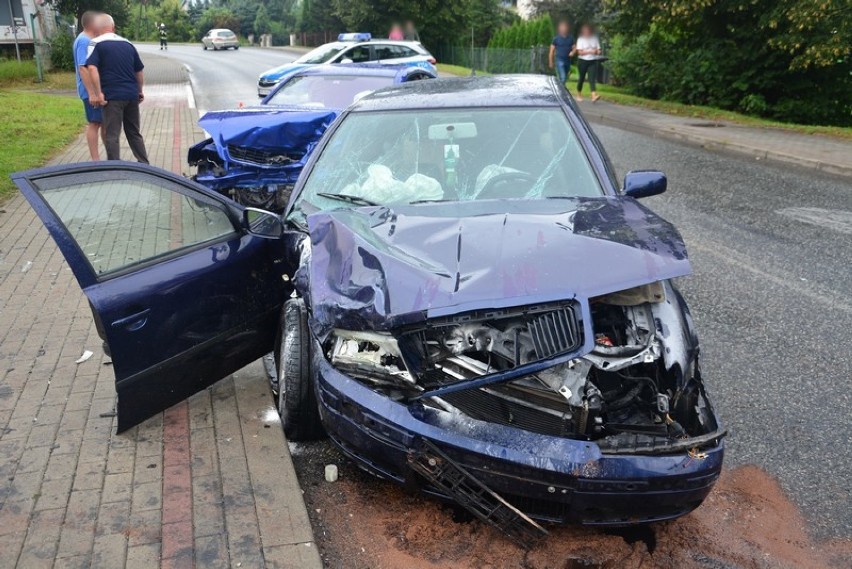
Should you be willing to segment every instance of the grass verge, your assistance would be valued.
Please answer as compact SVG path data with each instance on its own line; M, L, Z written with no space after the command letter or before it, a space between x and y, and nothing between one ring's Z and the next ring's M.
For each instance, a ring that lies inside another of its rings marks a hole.
M852 140L852 128L843 127L803 125L779 122L709 107L690 105L674 102L648 99L627 93L624 89L608 85L599 85L599 92L603 100L619 104L645 108L674 115L713 121L726 121L746 126L781 129L804 134L817 134L831 136L848 140ZM448 74L463 76L470 74L470 69L459 66L438 63L438 70ZM576 70L567 87L572 95L576 95ZM478 70L476 74L486 74ZM586 98L590 93L586 92Z
M469 76L471 73L471 69L465 67L449 64L439 63L435 66L437 66L439 73L444 73L452 75L461 76ZM489 75L491 74L483 71L477 70L477 75Z
M81 102L76 96L64 96L46 93L0 89L0 140L7 141L0 145L0 204L13 194L15 188L8 176L13 172L41 166L57 152L67 145L81 130L85 123L85 119Z

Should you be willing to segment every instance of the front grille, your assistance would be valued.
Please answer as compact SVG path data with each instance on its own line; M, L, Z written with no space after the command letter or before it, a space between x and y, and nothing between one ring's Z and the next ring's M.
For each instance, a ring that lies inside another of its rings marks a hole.
M532 320L528 326L537 355L542 359L571 350L579 345L578 340L580 336L574 311L569 307L547 313Z
M232 145L228 145L228 152L231 158L236 161L268 166L284 166L299 162L304 157L304 153L285 153L264 151L250 148Z

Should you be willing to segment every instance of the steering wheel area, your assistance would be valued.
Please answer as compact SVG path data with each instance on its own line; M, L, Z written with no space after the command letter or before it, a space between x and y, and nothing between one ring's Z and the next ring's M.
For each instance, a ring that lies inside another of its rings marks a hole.
M514 172L506 172L495 175L489 179L478 194L476 199L487 199L518 198L523 197L529 189L528 187L519 192L514 182L529 182L531 185L537 181L537 177L525 172L519 171Z

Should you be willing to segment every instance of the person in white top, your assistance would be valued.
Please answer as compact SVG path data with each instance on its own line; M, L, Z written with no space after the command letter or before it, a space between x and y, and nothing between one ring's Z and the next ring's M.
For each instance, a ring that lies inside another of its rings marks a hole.
M599 57L601 53L600 43L591 25L586 24L581 27L579 39L578 37L576 44L576 51L580 57L578 63L579 77L577 87L578 94L576 98L579 101L583 101L582 92L587 73L588 74L591 91L592 101L595 102L600 98L596 91L596 83L598 71Z

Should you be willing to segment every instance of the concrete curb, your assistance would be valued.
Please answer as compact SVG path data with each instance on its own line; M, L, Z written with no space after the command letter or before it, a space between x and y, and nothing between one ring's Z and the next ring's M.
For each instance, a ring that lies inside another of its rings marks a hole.
M583 114L590 122L612 126L626 130L674 141L683 142L713 151L729 153L785 165L791 165L802 168L817 170L828 174L846 177L852 177L852 163L845 165L827 163L814 159L780 152L731 141L722 143L716 140L689 132L672 128L667 129L649 125L638 121L626 121L599 113L591 112L588 108L580 107Z

